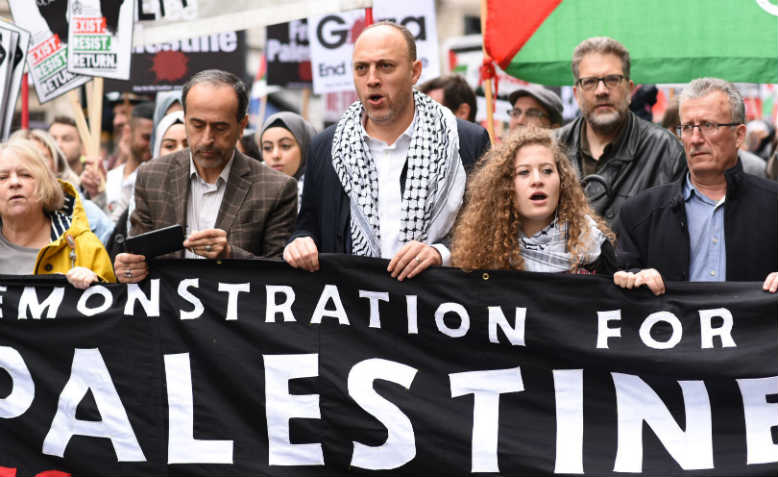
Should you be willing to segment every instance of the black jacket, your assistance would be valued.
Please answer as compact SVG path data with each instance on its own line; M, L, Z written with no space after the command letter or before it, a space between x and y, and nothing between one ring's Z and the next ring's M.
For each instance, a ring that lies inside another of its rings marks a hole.
M624 129L617 142L609 145L609 159L595 174L603 178L611 190L611 195L605 194L605 189L600 183L593 181L586 186L586 193L595 212L603 217L613 229L617 229L619 211L626 200L651 187L668 183L680 179L686 170L685 154L681 143L671 132L642 119L629 112ZM580 150L580 137L584 117L580 116L571 123L559 129L556 133L560 142L567 150L567 156L582 177L582 156Z
M656 268L666 281L685 281L689 280L690 246L683 194L685 177L676 182L653 188L626 202L622 209L618 243L619 257L625 269L642 268ZM724 223L726 255L726 281L763 281L770 272L778 271L778 183L744 173L739 160L736 166L726 171L727 191L724 206Z
M313 138L307 153L307 163L301 208L297 220L296 228L289 241L299 237L309 236L313 238L320 253L351 253L351 238L349 230L350 220L350 202L332 165L331 149L336 126L335 124ZM485 129L475 124L457 119L460 156L465 170L469 173L475 163L490 146L489 137ZM405 169L400 180L404 187Z

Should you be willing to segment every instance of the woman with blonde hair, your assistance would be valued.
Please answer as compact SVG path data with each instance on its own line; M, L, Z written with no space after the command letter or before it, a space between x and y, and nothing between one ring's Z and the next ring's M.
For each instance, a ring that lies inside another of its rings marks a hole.
M79 195L70 183L57 180L32 141L21 139L16 139L0 146L0 274L64 274L71 284L79 288L84 288L97 281L116 282L109 256L99 239L91 232Z
M490 152L481 160L468 185L466 204L455 226L452 247L452 264L467 271L478 269L505 269L550 272L589 273L612 274L617 268L613 246L614 235L602 219L591 210L572 166L549 130L523 127Z
M68 163L65 155L57 145L56 141L47 131L37 129L15 131L10 137L10 141L21 139L29 140L36 148L54 174L57 179L68 182L78 189L80 184L80 179L71 168ZM91 231L98 236L103 244L107 244L115 225L106 214L91 200L86 199L81 195L82 203L85 210Z

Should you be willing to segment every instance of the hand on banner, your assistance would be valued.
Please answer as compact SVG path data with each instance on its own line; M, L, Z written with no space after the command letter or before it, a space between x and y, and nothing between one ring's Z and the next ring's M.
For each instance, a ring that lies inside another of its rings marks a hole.
M139 255L128 253L121 253L116 256L114 264L114 271L118 281L121 283L137 283L148 277L148 266L143 255Z
M230 258L231 254L231 249L227 239L227 234L225 230L215 228L194 232L184 241L183 245L193 253L208 259L226 258Z
M766 278L763 285L763 290L772 293L776 293L778 290L778 272L771 272Z
M98 157L89 157L85 159L84 169L80 177L82 187L91 198L96 197L104 188L106 173L102 163L102 158Z
M81 289L86 289L93 283L99 281L98 275L91 270L85 267L74 267L67 272L66 277L69 283L76 288Z
M637 273L622 271L616 272L613 276L614 284L623 288L632 289L644 285L648 287L655 295L662 295L666 291L664 283L660 273L655 268L641 270Z
M429 245L414 240L405 244L400 250L391 260L388 266L387 271L391 273L392 278L397 278L398 281L402 281L406 278L412 278L433 265L438 266L442 265L442 258L437 249Z
M319 271L318 250L316 245L311 237L299 237L286 246L283 253L283 259L291 266L295 268L301 268L310 272Z

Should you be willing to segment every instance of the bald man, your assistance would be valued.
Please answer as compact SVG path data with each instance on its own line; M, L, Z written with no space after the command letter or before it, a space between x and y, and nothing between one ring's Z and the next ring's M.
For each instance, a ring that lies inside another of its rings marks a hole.
M291 266L311 271L319 270L319 252L350 254L390 259L387 272L399 280L411 278L431 266L448 264L450 255L446 242L463 199L467 172L489 146L488 134L480 126L456 118L451 111L413 88L421 74L422 66L416 55L416 46L412 35L405 27L389 22L379 22L365 29L355 43L352 61L352 69L359 100L350 106L338 123L315 137L310 147L301 208L295 231L282 256Z

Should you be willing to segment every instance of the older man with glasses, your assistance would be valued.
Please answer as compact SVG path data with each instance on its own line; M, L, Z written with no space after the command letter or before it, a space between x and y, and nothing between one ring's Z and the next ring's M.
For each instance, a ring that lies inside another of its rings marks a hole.
M537 85L523 85L510 93L509 98L512 108L509 112L511 118L509 124L509 133L516 131L520 126L531 126L554 129L560 127L563 120L562 116L563 110L562 102L558 95L553 91Z
M744 173L737 151L745 139L745 108L742 96L732 84L717 78L703 78L692 81L680 95L680 123L678 130L686 152L689 172L679 181L649 190L628 201L622 209L618 245L627 270L614 274L615 284L628 288L645 285L657 295L665 292L664 281L761 281L764 290L774 294L778 288L778 183Z
M568 156L585 183L586 194L594 210L606 219L612 228L616 229L620 209L624 202L645 189L679 179L685 171L684 153L681 144L673 134L650 122L640 119L628 109L634 84L630 79L630 56L625 47L615 40L605 37L595 37L582 41L573 52L572 71L575 80L574 93L582 115L556 132L560 142L566 146Z

